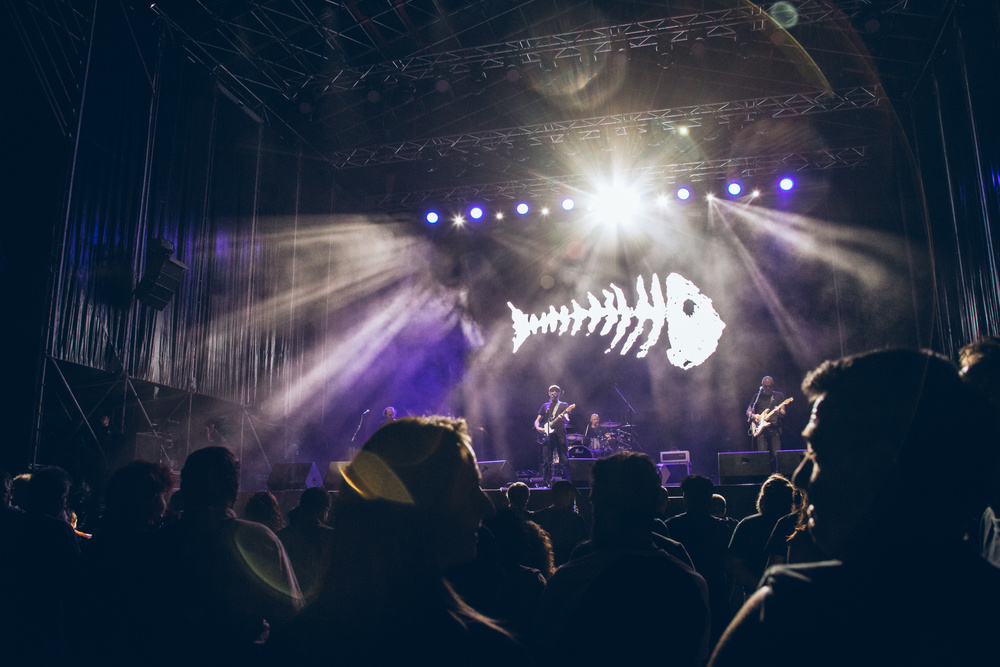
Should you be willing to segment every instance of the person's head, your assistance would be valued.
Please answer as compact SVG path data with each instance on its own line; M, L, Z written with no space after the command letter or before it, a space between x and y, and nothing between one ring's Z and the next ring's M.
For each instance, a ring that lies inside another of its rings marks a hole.
M169 468L162 464L143 461L134 461L113 473L105 493L105 518L110 524L120 528L139 530L155 526L159 523L167 507L167 497L173 485L173 477Z
M27 486L31 478L31 473L23 473L13 477L11 488L11 504L20 508L24 509Z
M768 376L762 377L761 384L762 390L764 395L770 395L773 391L774 382L772 377Z
M525 484L521 482L516 482L507 489L506 494L508 502L511 508L517 510L524 510L527 506L530 495L530 488Z
M712 482L709 478L699 475L689 475L682 481L680 486L686 511L690 513L701 513L705 514L710 513L714 486Z
M298 507L294 511L303 518L313 521L325 522L327 520L331 501L329 492L322 486L307 488L301 495Z
M396 419L396 410L393 406L389 406L384 409L383 414L384 419L388 421L392 421Z
M779 474L773 474L764 482L759 493L756 504L757 510L760 514L768 516L783 516L789 514L792 510L794 490L790 482L783 476Z
M12 487L13 481L9 473L5 471L0 471L0 511L10 507L12 492Z
M45 514L55 517L64 517L71 483L71 479L66 471L59 467L49 466L36 471L32 474L25 490L25 497L23 507L26 511Z
M188 456L181 473L181 489L184 494L184 510L212 507L231 508L236 500L239 484L239 463L229 449L219 446L211 446L194 451Z
M655 513L660 487L660 477L656 467L647 455L633 452L622 452L596 462L593 467L591 477L591 502L593 506L595 538L599 533L617 530L629 532L641 530L648 532Z
M336 514L337 526L345 526L355 532L364 527L352 524L376 514L390 521L400 520L404 530L413 530L415 535L406 538L422 542L425 551L422 557L434 561L427 564L440 570L452 564L469 561L475 557L480 521L492 511L492 503L479 487L480 476L465 420L439 417L401 418L381 428L370 438L344 471L345 482ZM395 535L384 539L405 539L405 535ZM382 539L383 535L372 533L370 539Z
M661 518L666 516L669 505L669 490L665 487L661 486L658 493L656 509L656 515Z
M244 511L244 515L247 520L262 524L276 532L282 529L285 523L276 497L268 491L259 491L253 493L248 499Z
M576 487L572 482L564 480L559 480L552 485L551 490L551 495L554 506L558 508L572 508L578 496L578 491Z
M824 363L807 375L801 388L813 403L811 418L803 433L808 445L806 456L794 475L794 484L808 494L809 529L818 545L829 555L838 559L892 531L907 530L918 520L924 533L929 525L943 539L961 538L964 517L975 511L983 497L984 471L994 469L997 452L989 437L992 414L984 397L962 382L953 363L930 352L910 350L874 351ZM926 506L926 465L946 446L961 447L964 455L954 458L954 479L963 481L941 496L933 506L918 514L912 511L912 506Z
M599 416L596 412L590 416L590 426L595 428L599 426L600 420Z
M725 517L727 512L727 502L724 496L713 493L710 503L710 512L713 516L720 517Z
M558 385L551 385L548 390L548 395L551 400L558 400L562 390Z

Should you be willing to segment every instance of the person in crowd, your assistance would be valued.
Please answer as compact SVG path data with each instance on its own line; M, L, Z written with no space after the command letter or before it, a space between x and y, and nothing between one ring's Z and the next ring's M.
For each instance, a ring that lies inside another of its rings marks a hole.
M246 520L256 522L267 526L272 532L277 533L284 528L286 524L281 512L277 499L273 494L267 491L259 491L251 494L244 509L244 516Z
M152 599L159 601L152 621L158 635L157 645L172 647L161 659L172 664L244 664L255 660L271 629L289 620L302 608L302 597L284 547L271 530L262 524L237 519L233 508L238 491L239 464L228 447L209 446L190 453L181 472L181 490L184 495L184 508L181 519L157 531L153 546L156 556L150 568Z
M288 665L330 659L352 664L383 664L404 663L449 665L507 665L527 659L517 643L491 619L471 608L455 593L442 574L448 567L475 559L481 520L492 512L492 504L479 486L479 473L465 421L445 417L403 418L379 428L346 468L333 519L335 542L322 594L286 631L275 633L275 642L267 647L269 659Z
M791 511L794 490L790 482L781 474L773 474L765 481L760 490L756 503L757 513L749 516L740 521L733 533L729 545L726 566L730 578L736 585L735 597L741 604L756 588L763 574L767 561L766 545L777 521Z
M549 534L552 544L555 568L568 561L574 549L582 542L588 538L588 531L585 520L577 513L575 506L579 491L572 482L561 480L554 483L552 487L552 505L534 513L531 518Z
M739 522L731 517L727 516L727 502L725 497L720 494L713 493L711 503L711 507L710 511L712 515L726 522L730 527L731 531L735 529Z
M96 534L83 545L80 568L74 594L73 646L82 663L96 665L126 664L145 651L154 639L153 630L148 624L150 564L155 560L153 533L160 528L167 503L166 498L173 486L173 474L165 465L140 460L132 462L115 472L110 479L105 492L105 511Z
M0 645L5 663L13 665L67 665L71 655L67 633L66 607L71 597L72 583L77 576L80 548L77 537L66 516L67 502L70 489L70 477L62 468L46 467L33 473L19 500L25 512L6 524L0 537L0 587L5 601L0 605Z
M681 543L687 551L697 572L704 577L709 589L712 614L712 632L713 642L722 632L730 620L729 607L730 588L725 569L725 561L732 530L728 523L710 514L714 486L709 478L699 475L689 475L680 483L686 512L666 520L671 538Z
M560 567L547 582L535 623L534 637L542 663L549 665L642 664L697 665L707 655L708 603L705 582L700 575L653 545L650 528L654 515L660 479L657 469L646 455L628 452L597 461L592 469L593 551Z
M933 353L910 350L884 350L828 361L807 375L801 388L812 403L811 419L803 432L808 450L792 481L808 495L808 531L816 543L835 561L773 567L724 635L710 663L715 667L747 664L765 657L768 665L981 665L995 654L995 629L1000 623L1000 571L969 550L965 542L966 516L984 502L996 466L995 417L985 399L961 380L954 365ZM926 503L926 465L944 449L963 452L952 459L951 484L930 503Z
M23 473L14 477L12 481L11 496L11 506L23 510L23 506L25 502L26 490L31 478L31 473Z
M981 337L975 342L961 348L959 355L961 371L964 380L984 394L996 412L1000 412L1000 337ZM980 518L977 543L984 558L994 565L1000 568L1000 483L991 485L993 491L987 499L988 504Z
M519 518L523 520L532 520L532 514L527 508L530 497L530 488L525 484L521 482L515 482L509 486L506 492L506 496L510 510Z
M324 487L312 487L306 489L300 498L299 505L289 513L289 526L277 533L287 552L301 590L307 604L315 600L321 590L332 552L334 531L327 523L331 501L329 492Z

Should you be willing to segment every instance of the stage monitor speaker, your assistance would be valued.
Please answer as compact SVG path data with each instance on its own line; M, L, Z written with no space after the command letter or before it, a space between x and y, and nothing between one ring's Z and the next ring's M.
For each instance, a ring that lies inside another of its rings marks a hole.
M272 491L277 491L293 489L303 489L321 486L323 481L316 464L311 462L307 463L287 462L283 463L277 463L273 465L267 481L268 488Z
M480 487L484 489L499 489L506 485L511 484L517 481L516 472L507 460L497 460L493 461L479 461L478 465L481 475Z
M163 437L152 433L147 433L142 432L136 433L135 452L135 460L140 460L155 463L160 463L164 453L164 449L165 441Z
M574 485L578 487L590 487L591 471L595 463L601 459L595 458L572 458L568 460L570 476Z
M776 455L777 463L777 472L783 475L790 480L799 465L805 456L806 450L779 450Z
M343 480L342 470L346 468L350 463L350 461L333 461L329 463L323 481L323 486L332 491L339 491L341 487Z
M720 483L725 485L730 484L756 484L763 483L771 473L770 468L770 457L769 452L729 452L718 454L719 472Z
M660 472L661 480L661 486L679 486L682 481L690 474L690 462L686 463L662 463L657 466Z

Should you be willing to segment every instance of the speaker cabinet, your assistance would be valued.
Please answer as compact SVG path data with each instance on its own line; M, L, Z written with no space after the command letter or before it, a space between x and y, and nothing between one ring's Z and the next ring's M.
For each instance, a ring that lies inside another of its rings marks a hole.
M669 486L674 487L679 486L686 476L690 475L690 462L684 463L662 463L657 466L660 472L661 480L661 486Z
M771 473L769 452L730 452L718 454L719 472L720 484L756 484L763 483Z
M142 303L159 311L163 310L180 287L182 279L188 268L184 263L171 257L153 259L147 265L146 273L138 285L135 292L136 298Z
M516 482L516 473L513 468L507 460L498 460L494 461L479 461L478 465L481 475L480 487L484 489L499 489L506 485Z
M570 458L568 462L569 471L571 479L574 485L578 487L590 487L591 481L591 471L595 463L601 459L595 458Z
M342 470L346 468L350 463L350 461L331 461L328 466L323 481L323 486L329 490L334 491L340 491L343 480Z
M277 463L273 465L267 481L268 488L272 491L277 491L293 489L304 489L322 485L323 480L315 463L287 463Z
M777 472L785 476L790 480L799 465L805 456L806 450L780 450L776 453L777 465Z

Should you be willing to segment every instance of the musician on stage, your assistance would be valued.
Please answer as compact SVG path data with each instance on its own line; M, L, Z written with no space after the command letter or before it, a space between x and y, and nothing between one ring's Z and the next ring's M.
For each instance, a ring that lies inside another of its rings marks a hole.
M781 449L781 421L785 415L785 407L781 404L785 402L783 394L773 390L774 381L770 376L764 376L761 382L761 387L750 403L746 415L754 428L760 423L762 415L770 410L777 408L766 420L768 424L754 439L754 447L756 451L769 451L772 462L776 457L776 452Z
M554 450L558 455L559 464L566 470L565 475L569 480L567 441L565 427L569 421L568 404L559 400L562 389L558 385L553 385L548 388L549 401L541 406L534 422L534 426L537 432L545 437L542 441L542 464L543 482L545 487L551 487L553 454ZM547 436L545 425L551 423Z
M599 414L595 413L590 416L590 421L584 433L585 443L592 451L596 449L600 450L604 448L604 437L608 434L608 429L600 426L600 419Z

